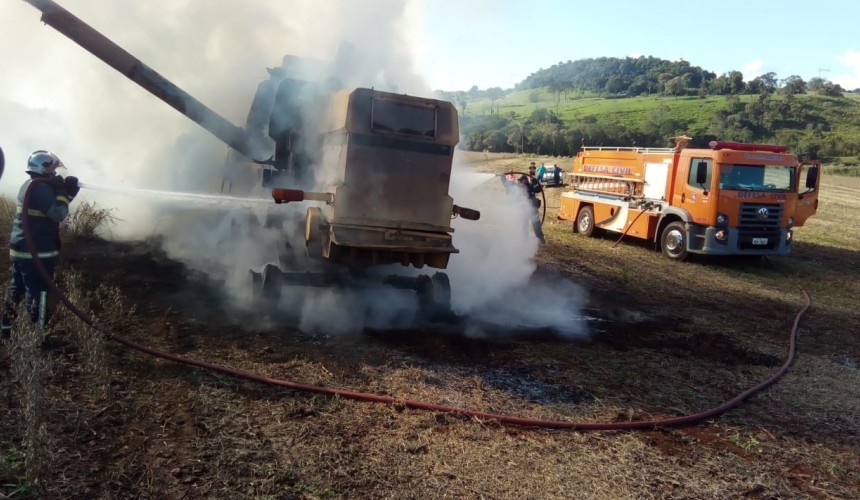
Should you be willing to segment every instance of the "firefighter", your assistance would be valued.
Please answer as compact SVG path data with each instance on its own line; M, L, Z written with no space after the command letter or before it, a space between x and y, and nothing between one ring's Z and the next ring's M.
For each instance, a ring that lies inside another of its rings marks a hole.
M563 171L562 170L557 164L554 164L552 172L554 184L559 186L563 185L562 178Z
M539 240L542 245L546 242L542 230L542 223L539 210L541 205L541 201L537 196L538 193L542 192L542 188L538 180L533 175L521 175L519 182L527 195L530 208L530 219L535 235Z
M37 269L24 236L23 223L23 205L25 193L32 182L37 179L47 179L47 182L40 182L32 188L28 208L30 234L39 258L52 280L61 245L59 231L60 224L69 214L69 204L79 191L78 180L72 176L64 178L57 174L57 169L63 167L61 160L50 151L38 150L29 157L26 171L30 178L21 186L17 200L17 207L10 238L11 282L5 296L2 315L2 333L5 338L9 336L16 309L23 302L31 321L38 326L44 327L47 322L47 284Z

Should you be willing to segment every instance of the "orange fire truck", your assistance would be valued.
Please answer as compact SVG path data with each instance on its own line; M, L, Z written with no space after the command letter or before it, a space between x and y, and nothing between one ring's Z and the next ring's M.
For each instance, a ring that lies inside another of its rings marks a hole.
M559 219L573 221L573 230L587 236L594 236L606 231L654 241L669 259L684 260L691 253L711 255L786 255L790 253L793 229L801 225L817 211L820 176L820 161L800 161L796 155L787 153L787 146L711 141L708 149L685 148L690 137L675 137L675 148L607 147L585 147L576 155L571 175L572 190L562 193Z

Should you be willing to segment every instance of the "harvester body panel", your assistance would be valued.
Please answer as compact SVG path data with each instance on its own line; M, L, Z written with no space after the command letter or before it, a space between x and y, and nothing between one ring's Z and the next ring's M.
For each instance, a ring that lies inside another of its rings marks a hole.
M358 88L342 90L332 95L324 139L321 169L329 175L335 201L326 213L332 243L344 247L362 247L373 250L377 255L369 257L375 262L410 262L418 267L425 263L433 267L446 268L448 254L458 252L451 243L453 201L448 193L454 150L459 138L456 109L449 102Z

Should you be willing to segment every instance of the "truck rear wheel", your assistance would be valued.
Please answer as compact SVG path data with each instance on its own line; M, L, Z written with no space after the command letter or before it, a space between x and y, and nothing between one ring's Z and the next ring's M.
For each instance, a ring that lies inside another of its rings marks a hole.
M594 223L594 212L592 206L582 206L577 215L575 226L576 231L585 236L591 237L597 235L597 230Z
M660 241L662 253L671 260L682 261L686 259L688 255L687 246L687 238L685 226L683 222L677 221L667 224L662 233Z

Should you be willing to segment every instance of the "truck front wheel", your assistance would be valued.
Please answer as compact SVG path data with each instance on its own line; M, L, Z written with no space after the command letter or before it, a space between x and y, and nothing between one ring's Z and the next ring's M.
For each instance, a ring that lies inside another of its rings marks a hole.
M661 238L661 249L663 254L670 259L678 261L682 261L686 259L688 255L687 246L687 239L685 226L683 222L676 221L668 224L663 230Z
M581 234L585 236L597 236L594 221L594 214L592 206L582 206L578 212L575 224L575 229Z

